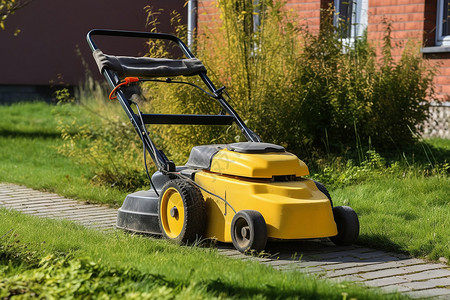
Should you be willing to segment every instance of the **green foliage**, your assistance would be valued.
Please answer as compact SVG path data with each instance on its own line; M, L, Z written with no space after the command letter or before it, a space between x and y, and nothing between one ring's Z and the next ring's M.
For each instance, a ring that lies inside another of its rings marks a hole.
M12 263L0 260L0 295L7 298L14 295L19 298L88 298L104 298L121 299L126 298L183 299L341 299L346 294L349 298L368 299L402 299L406 297L397 294L382 295L380 291L367 289L347 282L336 283L317 279L300 272L282 272L263 265L255 261L235 259L221 255L215 249L195 247L181 247L160 239L155 239L138 235L125 234L119 231L106 233L87 229L66 221L32 217L8 210L0 209L0 233L4 233L9 228L14 227L14 241L19 240L29 251L36 252L37 263L27 264ZM0 240L0 246L9 244L11 234L7 234L8 239Z
M378 149L403 147L414 142L417 126L427 117L428 109L427 99L433 94L432 82L434 70L424 62L416 45L409 43L404 49L399 61L392 57L391 28L387 23L383 48L379 56L366 37L356 40L352 46L348 46L340 39L340 35L331 24L323 22L320 34L312 34L306 27L299 27L296 15L286 9L283 1L259 1L257 7L250 1L238 1L220 0L218 6L221 12L221 17L217 27L209 31L205 28L196 45L197 55L207 66L209 75L214 81L226 86L231 98L230 102L249 126L266 141L286 146L290 151L300 155L316 150L325 150L339 153L355 143L357 138L363 141L370 140ZM216 129L170 127L166 130L159 131L171 154L178 158L186 158L188 149L195 145L213 142L227 137L231 141L235 139L237 132L229 129L220 135ZM209 104L183 87L166 86L152 90L149 96L157 108L163 107L170 111L185 112L218 112L213 100L209 100ZM252 17L259 14L260 26L254 29Z
M81 124L88 122L86 118L91 115L85 108L79 105L51 105L41 102L28 103L25 102L7 106L0 106L0 150L0 182L10 182L28 186L33 188L57 193L64 196L99 203L107 203L111 205L117 205L121 203L127 193L117 188L111 188L109 183L101 186L89 184L95 175L95 167L80 163L78 159L66 157L58 153L57 148L62 146L64 142L61 138L61 132L57 129L58 123L64 121L70 125L75 119ZM69 134L75 135L78 131L77 126L72 126L73 131Z
M58 104L73 103L75 99L73 97L70 92L67 88L61 88L63 89L56 90L54 95L56 100Z
M396 252L403 252L416 257L425 257L436 261L441 257L450 260L450 210L450 176L432 176L426 177L410 172L405 177L385 174L358 184L335 189L331 193L335 205L350 205L358 214L361 225L361 233L359 241L369 247L380 248Z
M113 299L174 299L180 291L174 287L169 287L167 282L160 278L149 274L142 274L132 269L126 268L119 270L108 268L88 258L53 257L55 255L48 255L42 259L37 267L18 272L9 266L4 267L0 269L0 297L4 298L17 297L31 298L44 296L48 298L64 298L69 296L76 299L96 298Z
M94 98L94 92L90 95L85 95L80 99L84 117L80 118L74 115L63 114L57 117L58 124L57 128L61 133L64 144L58 147L58 152L68 157L75 159L80 163L88 166L95 175L90 181L94 184L114 186L129 191L147 184L147 178L145 174L142 156L142 144L132 126L124 117L125 115L117 104L105 102L106 95L102 93L102 97Z
M334 188L349 186L363 183L367 181L376 180L388 176L394 178L417 177L428 177L433 176L439 178L447 178L450 171L450 165L447 161L439 162L432 164L422 164L408 165L407 160L395 161L390 163L378 153L373 150L369 150L364 154L364 159L360 164L351 159L345 159L341 157L336 157L326 160L318 161L317 171L313 171L312 178Z

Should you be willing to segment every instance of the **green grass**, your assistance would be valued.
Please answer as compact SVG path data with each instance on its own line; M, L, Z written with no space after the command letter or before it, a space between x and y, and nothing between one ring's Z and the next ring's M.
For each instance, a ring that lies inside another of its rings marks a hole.
M450 177L423 177L397 178L393 176L386 176L382 178L376 178L361 184L337 189L332 192L335 205L348 205L354 208L360 218L361 228L360 242L371 247L391 250L398 252L405 252L417 257L425 257L435 260L444 257L450 260Z
M349 283L334 283L313 279L299 272L282 272L255 262L238 260L222 256L214 248L188 247L181 247L162 240L127 234L120 232L102 233L79 226L74 223L27 216L17 212L4 209L0 209L0 292L0 296L7 297L11 293L60 298L71 295L77 298L106 296L120 298L157 298L202 299L209 298L302 299L346 299L354 298L363 299L403 299L400 295L382 295L377 291L365 289Z
M450 231L450 183L448 173L448 160L450 156L450 140L433 139L420 144L404 154L401 152L392 154L385 160L375 153L369 157L366 165L348 167L345 162L338 167L329 167L326 172L318 175L318 179L331 184L329 189L336 205L351 205L359 215L361 223L361 243L372 247L408 253L415 256L436 259L443 257L450 259L449 241ZM127 192L107 186L93 185L90 179L95 175L90 167L58 154L56 147L63 142L56 128L56 115L67 115L67 121L77 118L84 119L86 111L76 106L51 106L41 103L29 103L9 106L0 106L0 181L22 184L34 188L55 192L65 196L113 205L121 204Z
M117 189L101 186L94 186L88 183L94 175L87 166L81 165L74 160L58 154L57 147L63 143L61 136L57 129L56 114L82 118L86 111L76 106L51 106L46 103L24 103L8 106L0 106L0 161L0 182L7 182L25 185L34 188L54 192L72 198L87 200L98 203L106 203L117 206L123 201L126 193Z

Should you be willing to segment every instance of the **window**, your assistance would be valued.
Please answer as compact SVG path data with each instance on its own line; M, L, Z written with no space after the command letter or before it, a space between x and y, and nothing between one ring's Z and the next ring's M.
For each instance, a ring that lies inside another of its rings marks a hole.
M340 32L342 38L350 38L351 36L353 8L353 4L352 0L335 0L335 10L336 12L335 17L334 24Z
M437 27L436 44L440 46L450 46L450 0L437 0Z
M362 37L367 27L368 19L367 9L368 11L368 0L334 0L335 12L334 20L333 21L335 26L337 27L341 34L342 39L350 45L352 45L355 39L355 38Z

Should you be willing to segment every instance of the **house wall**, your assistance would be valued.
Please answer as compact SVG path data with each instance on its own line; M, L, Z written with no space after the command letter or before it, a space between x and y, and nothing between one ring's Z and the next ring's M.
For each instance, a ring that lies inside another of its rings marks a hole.
M217 0L202 0L198 2L198 19L197 23L198 29L198 33L201 34L208 30L215 30L218 25L218 21L220 16L220 12L217 6Z
M422 0L369 0L368 36L369 40L381 46L387 23L391 24L392 28L392 42L400 47L395 50L393 54L398 57L401 55L403 48L408 41L415 42L420 46L427 47L435 47L436 12L436 1ZM423 55L428 61L437 68L437 72L434 81L436 89L436 100L440 100L449 101L450 89L450 53L434 53Z
M0 30L0 55L1 61L0 84L0 100L28 91L32 93L37 90L36 85L42 90L53 85L77 85L85 79L85 68L82 63L82 59L87 62L89 71L100 79L100 75L96 67L86 40L86 35L88 31L95 28L146 31L146 23L147 14L144 10L144 6L151 5L157 9L164 8L165 12L159 16L161 31L170 31L169 12L175 9L182 13L186 10L183 6L185 1L143 0L128 1L108 0L101 0L91 1L85 0L71 1L49 0L36 0L9 17L6 22L6 30ZM144 50L144 40L129 40L105 40L102 45L111 50L117 52L111 54L138 54ZM15 29L20 29L20 33L14 36Z
M378 47L382 45L386 28L386 24L390 23L392 27L392 43L399 46L393 53L394 57L399 58L406 43L409 41L417 43L417 47L430 47L435 46L436 8L436 0L369 0L368 15L368 39ZM320 8L326 8L334 2L331 0L306 0L302 1L294 0L287 0L287 4L286 8L298 12L299 25L307 25L311 31L318 32L320 28L321 15L320 14ZM424 53L424 57L428 59L431 64L435 66L437 72L434 82L436 86L436 100L444 100L449 101L450 89L450 53ZM214 22L219 18L219 14L216 0L199 0L199 20L198 24L200 32L218 25Z

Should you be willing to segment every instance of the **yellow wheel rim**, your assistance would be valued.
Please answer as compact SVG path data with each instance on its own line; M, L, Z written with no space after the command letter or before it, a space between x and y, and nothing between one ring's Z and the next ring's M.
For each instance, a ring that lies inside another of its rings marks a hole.
M183 230L184 220L184 206L182 198L178 191L175 188L171 187L166 190L162 196L160 204L160 214L162 226L165 233L168 237L173 239L179 236Z

